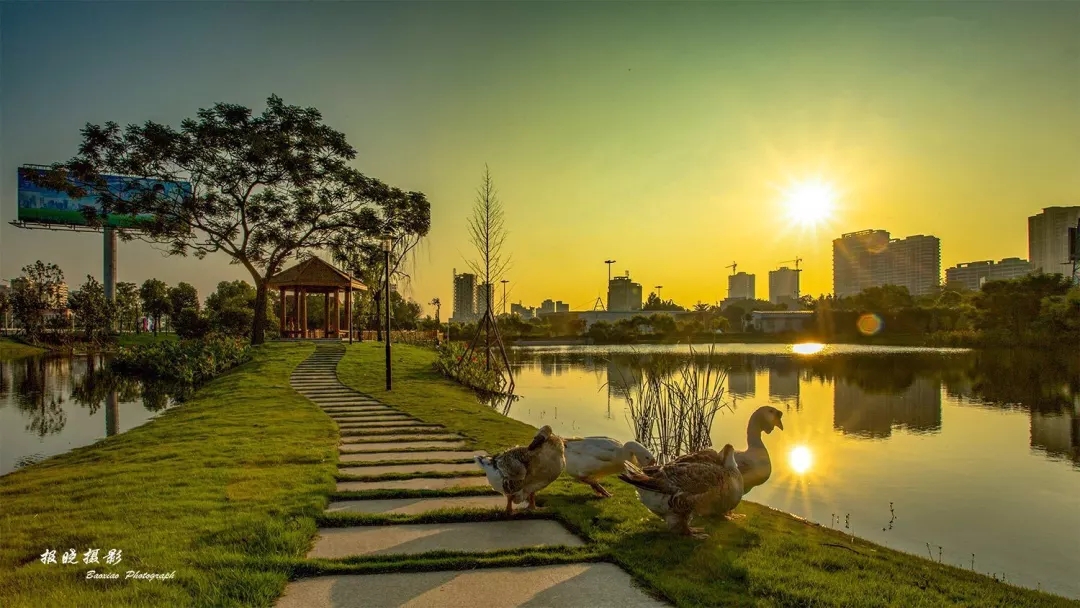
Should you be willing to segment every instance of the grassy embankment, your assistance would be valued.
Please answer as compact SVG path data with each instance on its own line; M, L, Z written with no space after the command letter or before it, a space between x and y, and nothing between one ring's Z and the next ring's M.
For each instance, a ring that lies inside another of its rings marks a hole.
M5 337L0 337L0 360L5 360L19 358L44 353L44 349L29 345L13 339Z
M630 486L610 477L604 484L615 496L606 500L595 498L589 489L564 477L539 494L541 512L530 516L555 518L590 542L585 548L502 552L486 559L441 553L412 557L394 562L359 559L344 563L311 560L299 569L305 573L388 570L546 563L581 560L607 560L620 564L650 591L681 606L917 606L963 605L974 606L1047 606L1074 605L1063 598L1007 585L984 575L941 564L862 541L754 503L743 502L736 511L747 517L732 523L721 520L694 520L712 535L705 541L675 537L662 529L661 522L641 506ZM494 452L510 445L528 443L536 429L506 417L479 403L470 392L433 372L434 352L404 345L394 348L394 391L384 391L382 350L379 344L365 343L352 346L338 369L341 381L424 420L445 425L473 439L474 447ZM461 512L450 511L416 517L344 514L320 517L322 525L339 525L472 520L498 518L492 515L474 516ZM399 491L368 495L419 496L433 493ZM457 493L483 493L478 487Z
M288 388L288 375L314 349L309 343L270 344L256 350L252 361L212 381L185 404L138 428L0 478L0 606L270 606L282 592L297 561L304 556L316 531L316 522L334 485L337 433L334 423L315 405ZM155 573L177 573L172 581L123 580L127 570ZM90 570L120 574L120 580L85 580ZM100 548L101 565L82 564L83 552ZM79 565L62 564L62 554L72 547L79 553ZM103 563L109 549L120 549L122 561L112 566ZM56 550L56 564L43 564L39 558L48 549Z

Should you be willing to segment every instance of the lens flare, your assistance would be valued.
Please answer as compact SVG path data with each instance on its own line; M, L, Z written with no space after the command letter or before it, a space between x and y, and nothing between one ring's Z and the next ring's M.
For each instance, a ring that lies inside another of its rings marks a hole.
M802 343L792 345L792 351L797 354L804 355L810 355L817 354L823 351L826 345L819 343Z
M865 336L872 336L878 334L883 327L883 320L877 314L871 313L867 313L860 316L856 323L858 331Z
M793 448L789 454L789 462L791 467L794 472L800 475L804 474L811 469L813 462L813 455L808 447L800 445Z

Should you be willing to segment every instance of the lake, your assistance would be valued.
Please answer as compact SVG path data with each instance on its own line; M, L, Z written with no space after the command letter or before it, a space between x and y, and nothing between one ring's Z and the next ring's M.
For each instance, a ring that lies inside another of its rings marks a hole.
M44 355L0 361L0 475L139 426L158 415L172 404L169 393L128 378L121 378L107 371L107 359L100 355L68 356Z
M747 419L758 406L770 404L782 411L784 428L763 437L774 464L771 480L749 492L746 498L899 550L1005 578L1009 582L1080 599L1080 385L1080 353L1002 352L880 347L716 344L709 365L724 370L724 407L717 412L706 436L717 449L727 442L745 450ZM634 346L515 347L510 354L520 400L508 407L507 415L537 426L548 424L561 436L605 435L623 440L636 439L657 453L660 445L678 445L680 438L660 437L663 425L641 419L641 385L651 377L683 378L672 370L692 361L700 372L706 365L708 347L697 347L693 360L686 345L642 345Z

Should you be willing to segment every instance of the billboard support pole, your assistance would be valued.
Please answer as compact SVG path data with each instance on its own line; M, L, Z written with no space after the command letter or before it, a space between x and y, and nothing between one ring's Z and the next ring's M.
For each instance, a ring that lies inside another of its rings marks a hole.
M115 228L104 227L104 251L103 280L104 292L106 300L111 303L115 302L117 259L117 237Z

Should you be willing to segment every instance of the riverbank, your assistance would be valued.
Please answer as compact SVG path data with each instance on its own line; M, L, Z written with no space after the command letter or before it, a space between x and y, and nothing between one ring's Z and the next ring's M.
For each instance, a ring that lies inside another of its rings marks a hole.
M44 349L34 346L6 337L0 337L0 360L4 360L13 359L40 354L46 352Z
M280 595L297 562L306 555L328 496L334 489L337 431L333 422L316 405L290 389L289 374L314 350L310 343L274 343L255 349L253 360L213 380L182 405L145 425L0 478L0 606L271 606ZM125 579L128 571L176 575L166 580ZM83 564L85 551L99 549L98 564ZM78 564L63 564L63 554L73 548L78 555ZM90 569L98 574L119 573L119 579L87 578ZM120 563L106 564L109 550L122 551ZM42 555L54 549L55 563L42 564Z
M644 335L630 343L599 342L586 338L540 339L521 339L510 341L510 345L523 347L534 346L569 346L586 345L607 346L618 345L671 344L691 342L696 345L721 344L786 344L816 342L832 344L844 344L870 346L931 347L936 345L925 336L896 336L853 338L835 338L831 340L825 340L818 337L795 333L724 333L675 338L658 338Z
M816 605L839 606L903 605L973 605L1056 606L1073 605L1066 599L1007 585L988 577L878 546L747 501L736 510L748 517L733 523L706 519L702 521L712 536L705 542L674 537L661 530L661 522L644 509L629 486L611 477L604 484L615 496L607 500L595 499L589 489L564 477L538 495L544 511L588 541L588 551L562 557L568 560L599 559L618 563L652 592L681 606L733 605ZM394 348L394 391L384 391L381 345L364 343L351 346L337 370L341 381L386 403L429 422L441 424L473 439L472 447L494 452L513 444L526 444L535 432L533 427L506 417L477 402L473 394L431 370L435 355L431 351L402 345Z

